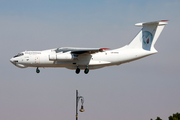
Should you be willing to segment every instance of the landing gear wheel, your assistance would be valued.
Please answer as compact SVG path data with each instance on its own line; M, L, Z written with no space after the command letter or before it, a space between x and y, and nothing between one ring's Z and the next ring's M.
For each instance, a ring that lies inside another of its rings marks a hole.
M38 68L37 66L36 73L40 73L40 70Z
M89 70L87 67L84 71L85 74L88 74Z
M75 70L76 74L78 74L80 73L80 70L77 66L76 72Z

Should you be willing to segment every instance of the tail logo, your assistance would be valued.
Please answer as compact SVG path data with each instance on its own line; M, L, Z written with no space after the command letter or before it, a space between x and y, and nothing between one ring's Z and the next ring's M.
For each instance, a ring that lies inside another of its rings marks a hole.
M152 32L151 34L149 31L144 31L143 31L141 36L140 34L140 40L142 43L143 49L150 50L153 38Z
M142 39L144 44L148 44L152 43L152 34L148 31L143 31L141 40L142 42Z

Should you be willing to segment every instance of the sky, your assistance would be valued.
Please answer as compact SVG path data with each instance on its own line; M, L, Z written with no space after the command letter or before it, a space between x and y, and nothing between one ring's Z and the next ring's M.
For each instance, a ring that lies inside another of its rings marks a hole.
M157 115L164 120L168 120L168 117L174 113L180 112L180 78L179 74L180 68L179 63L180 59L179 52L180 36L179 38L180 24L179 25L180 17L180 1L176 0L154 0L148 1L140 0L136 1L118 0L75 0L31 0L27 1L21 0L0 0L0 44L1 57L0 68L0 119L3 120L70 120L75 119L75 97L76 89L78 89L80 95L84 97L84 106L85 112L79 114L79 120L143 120L157 119ZM70 70L63 68L40 68L41 73L37 74L35 71L36 68L30 68L20 69L10 63L9 59L18 53L27 50L42 50L60 47L73 47L100 48L105 47L113 49L122 47L131 41L141 28L134 25L135 23L144 22L163 20L169 20L158 40L154 47L159 51L154 55L135 61L117 66L113 66L95 70L90 70L89 74L85 75L82 71L77 75L74 70ZM79 101L79 109L81 103Z

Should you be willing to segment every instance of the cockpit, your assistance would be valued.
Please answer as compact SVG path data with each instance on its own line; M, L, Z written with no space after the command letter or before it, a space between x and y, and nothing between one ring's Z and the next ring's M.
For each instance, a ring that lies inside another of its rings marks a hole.
M24 53L19 53L12 58L14 58L19 57L24 55Z
M28 66L24 65L24 63L23 58L24 60L23 56L22 58L20 57L25 55L24 54L26 53L23 52L19 53L12 58L10 60L11 63L20 68L25 68Z

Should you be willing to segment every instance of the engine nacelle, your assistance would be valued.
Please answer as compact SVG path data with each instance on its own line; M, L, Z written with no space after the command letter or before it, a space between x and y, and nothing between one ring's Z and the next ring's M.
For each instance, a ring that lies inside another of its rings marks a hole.
M49 60L52 61L70 61L74 59L75 58L76 58L74 55L69 53L70 54L66 53L61 53L63 54L55 54L49 55Z

